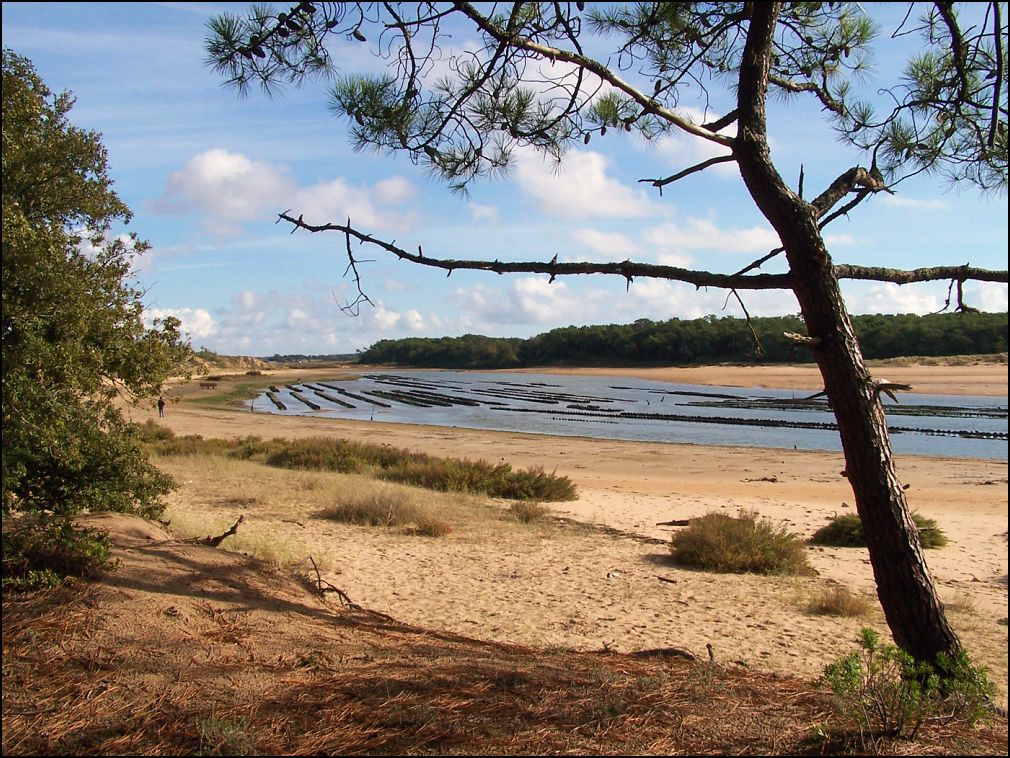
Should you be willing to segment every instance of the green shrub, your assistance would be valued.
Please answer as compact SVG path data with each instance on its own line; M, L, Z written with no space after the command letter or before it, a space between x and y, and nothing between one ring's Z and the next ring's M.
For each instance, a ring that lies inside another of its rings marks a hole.
M836 547L866 547L861 518L855 513L836 515L829 523L815 532L811 539L811 544ZM944 547L948 542L947 537L939 527L935 520L924 517L917 513L912 513L912 519L918 530L922 547L926 549Z
M267 455L266 460L267 465L290 469L323 470L344 473L357 473L363 469L365 462L353 445L342 439L332 438L310 438L288 441Z
M57 517L32 518L19 519L15 524L4 518L2 543L3 547L3 573L2 584L4 590L27 591L55 586L67 578L87 578L113 566L110 556L112 547L107 535L95 530L75 527L68 519Z
M803 543L795 536L783 529L778 529L767 519L758 519L758 513L741 510L736 518L712 511L699 519L692 519L688 527L673 537L671 547L672 559L678 564L726 573L791 574L812 574L813 570L808 563Z
M963 651L954 660L942 653L935 666L915 662L908 654L891 644L881 646L878 635L873 629L863 628L859 640L860 649L828 665L822 679L832 690L836 711L842 716L855 722L863 739L883 736L913 739L925 720L950 721L959 718L972 725L987 716L989 702L994 690L981 667L973 667Z
M159 442L165 440L171 439L175 436L175 432L170 428L151 419L147 419L144 424L136 425L139 437L144 443Z

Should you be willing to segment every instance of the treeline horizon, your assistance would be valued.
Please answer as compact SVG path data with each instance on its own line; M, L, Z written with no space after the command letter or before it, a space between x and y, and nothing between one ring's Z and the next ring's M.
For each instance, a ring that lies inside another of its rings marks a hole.
M786 337L784 333L806 334L804 322L797 316L751 318L750 325L742 318L709 316L700 319L656 321L641 319L631 324L620 324L562 327L528 338L491 337L469 334L458 337L382 339L357 354L359 363L462 369L518 368L551 365L586 366L634 366L721 363L804 363L813 361L809 349ZM910 314L852 316L853 325L866 359L882 359L909 356L935 357L955 355L1003 353L1007 351L1008 313L969 312L932 314L921 316ZM759 351L751 327L761 343Z

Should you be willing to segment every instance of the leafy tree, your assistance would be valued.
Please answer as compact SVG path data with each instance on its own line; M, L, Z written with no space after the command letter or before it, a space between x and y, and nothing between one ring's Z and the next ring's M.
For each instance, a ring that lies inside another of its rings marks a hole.
M168 490L171 481L149 463L137 437L117 406L117 397L138 400L153 395L190 350L180 343L179 322L170 318L148 330L142 320L141 293L127 282L132 258L148 247L133 235L109 238L113 223L130 221L130 212L111 188L105 151L98 134L73 127L67 118L74 101L68 93L53 95L41 80L29 60L3 49L2 226L2 412L3 416L2 501L6 553L7 519L14 511L67 516L87 509L132 512L150 516L160 513L159 497Z
M301 215L280 214L296 227L314 232L336 231L346 236L350 270L360 284L351 239L382 248L401 259L451 272L458 269L561 275L599 273L626 277L656 277L733 290L790 288L799 302L807 334L798 338L818 363L839 427L848 476L866 532L879 597L896 642L918 661L934 661L941 652L954 657L961 649L933 586L895 469L879 393L892 390L868 372L839 288L839 279L852 278L905 283L949 278L956 285L961 308L961 284L968 279L1007 282L1007 272L956 266L905 271L833 263L821 231L836 218L916 173L934 173L990 191L1004 191L1007 177L1007 46L1003 7L997 2L980 4L979 23L963 25L952 2L937 2L907 17L896 34L922 33L922 45L898 81L883 84L891 106L882 114L856 97L850 82L866 73L865 56L878 30L856 2L683 2L609 3L587 10L585 3L298 3L282 13L258 5L244 18L224 14L212 20L208 59L237 88L297 83L332 69L327 43L335 37L373 42L390 63L386 73L376 76L348 75L337 80L331 91L332 110L347 120L355 145L403 152L460 191L473 179L505 171L515 147L531 147L562 160L565 148L620 129L648 139L675 132L721 148L726 153L649 182L660 190L718 163L735 162L751 199L779 235L782 246L734 275L632 262L513 262L439 259L405 249L344 224L306 221ZM847 167L811 200L783 179L769 151L766 104L769 96L815 98L844 140L865 151L869 165ZM735 98L735 108L697 124L678 109L682 97L715 88ZM480 37L484 46L452 54L452 35L461 25ZM786 260L786 273L753 273L775 257ZM605 59L586 52L612 40ZM362 291L352 308L370 301Z

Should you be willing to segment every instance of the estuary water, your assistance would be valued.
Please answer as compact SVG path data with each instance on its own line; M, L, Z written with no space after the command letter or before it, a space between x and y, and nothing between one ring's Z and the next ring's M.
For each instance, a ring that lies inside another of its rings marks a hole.
M834 418L824 398L805 391L736 388L678 384L617 377L591 377L449 371L399 370L387 373L368 373L351 380L339 379L275 386L247 403L254 411L543 434L647 441L834 451L841 449ZM1008 398L927 395L901 392L898 404L885 397L885 408L895 453L1008 460Z

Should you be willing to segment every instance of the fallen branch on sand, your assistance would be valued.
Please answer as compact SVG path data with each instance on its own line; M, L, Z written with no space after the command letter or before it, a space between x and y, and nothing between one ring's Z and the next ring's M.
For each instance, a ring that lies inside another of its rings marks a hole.
M240 516L236 522L225 532L215 537L210 536L202 538L196 538L187 541L198 544L207 545L213 547L217 547L222 543L224 539L237 533L237 528L244 521L244 516Z
M331 592L336 593L342 604L355 610L364 610L350 599L346 592L338 588L322 578L318 567L312 556L307 556L316 575L315 586L316 591L322 596L327 592Z

